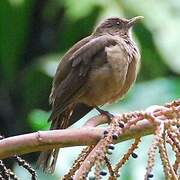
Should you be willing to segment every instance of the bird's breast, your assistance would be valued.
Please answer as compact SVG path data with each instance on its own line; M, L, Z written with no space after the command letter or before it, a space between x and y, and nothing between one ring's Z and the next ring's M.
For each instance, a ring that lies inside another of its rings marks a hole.
M124 48L120 45L115 45L117 46L106 47L105 50L107 55L106 56L106 63L105 63L100 67L96 68L92 68L92 69L89 74L84 93L81 99L83 103L93 106L102 105L108 103L110 103L120 98L125 94L132 84L136 77L136 63L133 58L129 59L130 57L127 52L125 48Z

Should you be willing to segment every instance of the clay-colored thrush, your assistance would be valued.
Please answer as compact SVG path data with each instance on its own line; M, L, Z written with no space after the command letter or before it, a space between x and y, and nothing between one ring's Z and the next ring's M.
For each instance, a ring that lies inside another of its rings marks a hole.
M51 129L59 129L66 128L77 121L95 107L109 103L111 103L120 98L126 93L136 78L137 72L137 65L140 59L139 51L131 37L130 30L132 26L142 18L142 15L131 19L111 18L107 19L98 25L90 36L83 39L74 45L64 56L60 62L55 75L50 96L50 102L52 105L52 113L49 119L51 122ZM52 172L54 171L59 149L54 149L47 152L42 152L37 163L46 171Z

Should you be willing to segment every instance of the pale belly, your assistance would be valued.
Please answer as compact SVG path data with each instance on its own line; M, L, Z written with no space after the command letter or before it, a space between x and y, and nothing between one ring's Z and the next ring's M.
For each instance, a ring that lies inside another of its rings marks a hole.
M117 46L114 46L116 47L110 49L106 48L107 54L107 63L103 65L103 66L96 69L92 69L89 74L87 81L83 88L83 93L80 98L79 97L80 102L93 106L103 105L107 103L111 103L121 98L129 89L135 80L136 78L136 73L137 59L139 58L135 58L133 57L130 62L128 58L128 56L123 52L121 47Z
M89 76L90 77L88 80L84 89L86 89L80 99L81 102L87 104L91 106L95 106L102 105L107 103L111 103L120 98L123 96L129 88L126 88L127 90L123 89L125 84L126 78L126 72L121 72L122 74L121 79L117 80L113 72L111 71L113 71L110 67L106 66L102 67L102 68L92 72Z

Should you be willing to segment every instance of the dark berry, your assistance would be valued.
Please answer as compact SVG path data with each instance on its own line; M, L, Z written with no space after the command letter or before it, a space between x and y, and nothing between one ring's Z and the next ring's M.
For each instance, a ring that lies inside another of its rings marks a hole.
M132 153L132 157L135 158L139 157L138 156L136 153Z
M109 144L108 147L108 149L114 150L115 148L114 144Z
M112 136L113 139L116 140L118 139L118 136L115 132Z
M154 175L152 174L148 174L148 178L153 178Z
M101 176L106 176L107 174L108 173L104 170L103 169L100 173Z
M120 122L119 121L119 126L120 128L124 128L124 124Z
M107 135L108 133L108 131L106 129L104 132L104 135Z

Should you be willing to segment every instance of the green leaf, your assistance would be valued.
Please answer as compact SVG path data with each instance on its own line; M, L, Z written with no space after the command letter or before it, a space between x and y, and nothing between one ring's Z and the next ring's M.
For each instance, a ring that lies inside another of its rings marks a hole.
M15 77L15 73L17 73L19 65L20 65L21 61L20 57L22 56L24 51L24 47L26 46L26 42L28 33L28 25L29 27L28 21L32 7L34 1L25 1L21 0L17 1L18 0L14 1L10 0L12 1L0 1L0 8L1 6L0 15L0 61L0 70L3 76L4 80L10 80Z
M48 112L42 110L36 109L34 110L33 111L29 113L28 118L28 122L31 126L33 130L45 130L49 128L49 124L47 120L48 120L49 114Z

